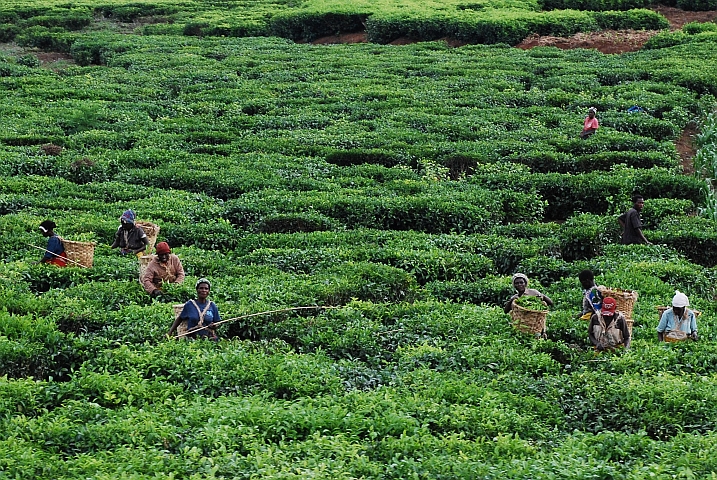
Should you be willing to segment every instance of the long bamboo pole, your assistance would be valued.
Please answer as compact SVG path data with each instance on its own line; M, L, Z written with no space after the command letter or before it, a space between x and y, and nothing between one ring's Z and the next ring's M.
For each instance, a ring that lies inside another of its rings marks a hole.
M243 315L241 316L228 319L205 326L199 327L185 333L170 337L174 339L178 339L184 336L195 333L199 331L225 323L256 316L300 310L307 309L328 309L341 308L338 306L303 306L299 307L294 307L261 312Z
M88 268L87 267L79 262L70 259L66 257L62 257L44 248L40 247L30 244L25 244L27 245L54 255L55 257L62 258L67 261L75 264L81 267L86 268Z

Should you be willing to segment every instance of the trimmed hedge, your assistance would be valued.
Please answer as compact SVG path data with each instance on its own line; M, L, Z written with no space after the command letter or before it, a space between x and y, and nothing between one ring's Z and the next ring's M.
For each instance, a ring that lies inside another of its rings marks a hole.
M266 190L256 194L248 194L225 203L227 218L237 227L251 230L269 215L314 211L332 219L350 228L368 227L389 230L416 230L430 233L471 232L485 232L494 224L538 219L542 217L543 203L533 194L508 191L485 190L468 185L456 184L449 200L443 195L450 186L442 184L396 182L377 189L352 190L346 189L329 192L296 192L288 197L284 192Z
M520 191L536 189L540 196L549 203L545 211L545 218L549 220L558 220L568 218L575 213L584 213L603 214L607 212L612 198L618 198L628 192L638 192L648 198L670 198L688 200L697 205L703 203L704 189L699 180L693 177L677 176L666 170L657 168L650 170L620 170L620 175L606 175L599 172L576 175L546 174L535 174L527 176L507 175L474 175L469 181L481 185L490 185L494 184L509 185Z
M668 217L659 224L659 228L648 235L648 239L654 243L663 243L682 253L691 261L700 265L711 267L717 266L717 221L698 217L682 217Z

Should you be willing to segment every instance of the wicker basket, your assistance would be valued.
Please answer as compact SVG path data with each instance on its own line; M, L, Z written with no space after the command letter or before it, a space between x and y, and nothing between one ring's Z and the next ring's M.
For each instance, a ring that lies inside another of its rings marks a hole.
M68 265L79 266L86 268L90 268L93 266L93 262L95 243L93 242L88 242L70 241L65 239L61 239L66 254L69 260L71 260Z
M626 318L626 322L629 332L631 339L632 337L632 336L634 320Z
M603 297L611 297L615 299L616 303L616 310L622 312L627 320L631 320L634 307L638 297L638 291L617 289L606 287L599 288L599 290Z
M148 251L151 253L155 246L160 228L158 225L149 222L141 221L136 221L135 226L141 227L147 236L149 242L148 247Z
M546 320L548 310L542 311L527 309L514 303L510 314L513 321L513 326L520 331L527 333L540 334L545 332Z
M188 329L187 322L186 320L183 320L178 326L176 331L177 335L183 335L179 338L185 340L187 339L186 333ZM183 310L185 304L173 304L174 315L175 321L179 317Z
M657 306L656 308L658 311L658 321L661 320L662 316L666 310L673 308L669 306Z
M145 255L140 257L139 258L139 278L141 282L142 277L148 266L155 257L155 255Z

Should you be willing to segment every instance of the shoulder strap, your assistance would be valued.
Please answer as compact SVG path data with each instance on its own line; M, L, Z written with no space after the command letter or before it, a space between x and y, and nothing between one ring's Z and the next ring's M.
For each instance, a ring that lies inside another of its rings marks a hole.
M604 332L607 330L606 324L601 312L596 312L596 315L598 319L598 321Z
M204 318L206 313L210 308L213 302L209 301L208 300L207 304L203 310L201 310L195 300L191 299L193 300L190 300L196 309L199 315L199 320L198 325L200 326L204 326Z

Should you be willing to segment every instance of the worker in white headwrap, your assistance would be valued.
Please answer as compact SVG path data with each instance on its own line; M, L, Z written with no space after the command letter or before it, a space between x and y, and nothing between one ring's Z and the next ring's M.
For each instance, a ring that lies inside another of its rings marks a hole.
M553 301L547 296L536 290L531 288L527 288L529 282L527 276L522 273L517 273L512 276L512 283L517 293L510 297L504 307L505 313L509 313L513 308L513 301L524 295L537 297L543 301L548 306L553 306Z
M672 301L672 309L668 309L663 313L657 328L658 341L675 342L687 339L697 340L698 337L697 332L696 317L694 312L686 307L690 306L688 296L678 291L676 291Z

